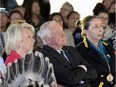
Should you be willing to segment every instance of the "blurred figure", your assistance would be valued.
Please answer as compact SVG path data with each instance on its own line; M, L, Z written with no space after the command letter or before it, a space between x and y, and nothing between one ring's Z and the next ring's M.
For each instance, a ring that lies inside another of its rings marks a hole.
M14 7L11 11L13 10L17 10L22 14L23 18L25 13L25 8L22 6L18 6Z
M107 10L108 11L110 4L114 1L116 0L103 0L102 3L104 5Z
M31 52L32 52L34 43L36 41L33 39L34 33L35 31L33 26L27 23L25 23L21 20L22 21L18 21L10 25L5 33L5 37L4 35L5 41L5 50L8 56L7 57L5 63L5 64L7 67L9 62L14 63L15 59L19 60L20 59L22 58L27 54Z
M115 18L116 10L115 5L116 7L116 2L112 2L109 8L109 24L108 22L109 26L113 29L114 32L116 29L116 28L115 25L116 27Z
M41 8L40 10L40 4L39 0L30 0L27 4L25 9L25 13L24 18L26 21L27 22L33 25L36 31L38 31L42 23L43 24L45 22L45 18L44 20L41 15L41 10L40 12Z
M68 23L67 18L68 14L72 11L74 11L74 9L72 5L73 4L68 3L70 2L65 2L62 6L60 10L61 11L59 11L63 18L65 25L64 27L67 28L67 21Z
M49 21L53 20L60 24L62 26L67 38L67 44L65 45L70 46L75 46L74 43L74 41L71 30L69 29L64 28L65 25L64 22L62 15L59 13L52 13L49 18Z
M0 7L6 8L6 9L9 13L16 5L17 7L17 3L16 0L0 0Z
M5 8L0 8L0 19L1 17L0 24L0 30L1 32L5 32L6 31L9 24L9 15L7 11L6 12Z
M40 12L43 19L45 19L47 21L49 17L51 8L50 1L51 0L36 0L39 1L40 8ZM21 5L25 8L26 8L28 4L31 0L24 0L23 5Z
M115 15L116 13L110 13L109 16L109 20L108 25L111 27L112 31L116 31L116 26L115 19Z
M29 54L19 60L17 60L16 58L14 63L10 63L7 67L7 73L5 73L5 77L4 78L0 78L0 87L57 87L57 85L54 73L52 64L50 63L48 58L46 56L45 60L43 56L40 52L36 52L33 54L34 53L30 54ZM3 69L2 70L3 72Z
M101 3L97 3L93 10L93 15L98 15L99 12L106 10L105 6Z
M80 14L78 12L74 11L72 11L72 13L71 11L67 17L68 23L67 21L68 26L68 30L69 28L72 32L74 40L74 44L76 45L80 43L83 39L81 35L81 29L79 21L80 21Z
M116 6L115 8L116 4L116 1L114 1L110 4L109 9L109 20L108 24L111 28L113 33L112 36L111 40L112 38L112 44L115 51L115 55L116 53L116 23L115 22L116 18L115 20L116 10Z
M50 1L51 0L38 0L42 3L39 4L41 4L40 9L41 7L41 14L43 18L47 21L49 17L51 8Z
M2 55L4 50L4 36L2 32L0 30L0 55Z
M82 57L90 64L91 64L94 69L96 69L98 76L99 77L94 80L93 79L93 83L92 87L113 87L115 83L115 73L116 75L115 68L115 57L114 52L111 46L106 43L101 41L103 33L104 33L104 28L103 30L101 19L99 17L93 16L88 16L84 18L82 22L82 33L84 40L83 38L83 42L82 42L76 46L77 49Z
M0 78L4 78L6 76L4 76L6 72L6 66L5 66L3 58L0 56Z
M115 5L116 7L116 1L115 1L111 3L108 10L109 10L109 13L115 13L116 11Z
M7 5L7 11L9 12L16 6L18 6L17 2L15 1L17 0L6 0L7 4L6 7Z
M6 8L7 6L7 0L0 0L0 7Z
M116 56L116 29L113 33L112 38L112 42L115 53Z
M101 19L102 24L101 24L104 30L104 31L103 35L102 40L106 42L110 45L112 46L112 40L111 39L113 30L112 30L108 24L109 18L109 16L108 11L104 10L99 12L98 12L97 16Z
M19 12L21 11L16 10L12 10L14 11L11 11L9 15L10 23L10 24L13 23L18 20L23 20L23 17L21 13Z
M4 61L6 58L5 57L6 55L4 53L4 46L5 48L4 39L4 33L6 32L7 28L9 25L9 15L7 11L6 12L5 8L0 8L0 56L3 57Z
M57 83L64 86L69 87L91 87L90 84L91 80L95 79L97 75L96 74L95 70L89 66L89 64L85 61L83 59L78 53L75 48L76 47L69 46L65 46L67 42L65 32L64 34L63 28L60 24L55 21L49 21L47 22L46 22L41 26L39 31L38 34L42 40L44 45L43 44L42 51L42 52L44 56L49 58L51 63L53 64Z

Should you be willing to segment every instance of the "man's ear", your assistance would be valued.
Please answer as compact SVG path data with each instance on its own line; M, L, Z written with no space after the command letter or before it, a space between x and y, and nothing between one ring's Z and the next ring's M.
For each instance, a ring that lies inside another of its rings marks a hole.
M50 43L50 37L46 37L44 38L47 43Z

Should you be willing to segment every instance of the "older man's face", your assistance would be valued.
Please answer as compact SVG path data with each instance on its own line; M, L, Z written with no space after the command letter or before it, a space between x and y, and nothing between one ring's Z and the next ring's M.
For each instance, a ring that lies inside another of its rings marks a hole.
M64 32L62 27L56 22L55 22L52 27L51 30L52 28L51 32L52 31L51 44L53 46L57 47L59 49L63 47L65 45L66 45L67 42L65 33Z

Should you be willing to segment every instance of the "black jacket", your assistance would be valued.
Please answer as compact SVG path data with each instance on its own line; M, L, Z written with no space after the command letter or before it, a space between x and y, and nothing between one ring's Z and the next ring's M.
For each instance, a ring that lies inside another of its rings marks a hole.
M82 57L78 54L77 50L73 47L67 46L63 47L63 50L67 52L69 54L68 58L70 62L69 62L64 58L63 57L61 54L54 49L48 46L43 46L42 51L43 55L49 57L50 61L53 65L56 78L58 84L64 85L70 87L76 87L78 86L80 81L82 80L86 81L90 81L96 78L97 76L96 71L92 68L90 66L86 61L84 61ZM87 72L84 72L86 71L82 68L77 66L81 65L81 64L85 65L87 68ZM84 86L87 87L89 86Z
M96 69L98 76L98 78L94 81L93 86L94 87L99 87L97 86L101 83L99 82L103 82L104 83L102 87L112 87L112 82L108 82L106 79L106 78L109 73L108 65L106 61L102 59L104 58L99 54L100 53L96 51L89 43L88 41L88 47L87 49L82 41L81 43L76 46L76 48L82 57L90 64L91 64L91 66L95 69ZM107 55L108 53L111 57L109 64L111 69L111 73L113 74L114 78L115 78L114 74L115 76L115 55L113 49L108 45L102 43L105 48L107 52ZM114 85L114 82L113 83Z

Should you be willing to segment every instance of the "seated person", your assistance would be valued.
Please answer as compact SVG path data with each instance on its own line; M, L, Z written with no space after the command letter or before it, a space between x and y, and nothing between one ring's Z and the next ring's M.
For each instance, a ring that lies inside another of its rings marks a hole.
M55 74L57 83L64 86L71 87L76 87L82 85L82 87L90 87L90 84L85 82L89 81L88 82L96 78L97 76L96 71L92 68L90 66L84 59L80 56L75 47L69 46L65 46L67 41L66 38L66 36L63 30L63 29L57 22L53 21L49 21L47 22L46 22L41 26L39 31L37 35L41 38L43 42L43 46L41 52L42 52L44 56L49 58L51 63L53 64Z
M27 54L31 52L32 52L34 43L35 41L33 37L35 32L35 30L33 26L27 23L26 23L22 20L17 20L17 21L10 25L4 35L5 45L5 51L8 56L7 57L5 61L5 64L7 67L9 62L14 63L14 60L17 59L18 59L18 60L22 58Z
M95 16L87 16L82 22L82 35L84 38L83 42L82 42L76 46L77 49L81 56L90 64L91 64L94 69L96 69L98 76L98 77L94 82L92 87L113 87L115 80L114 82L115 75L114 77L115 73L115 60L114 56L115 57L114 53L113 48L109 46L109 45L104 42L101 41L104 30L102 27L101 23L101 19Z

